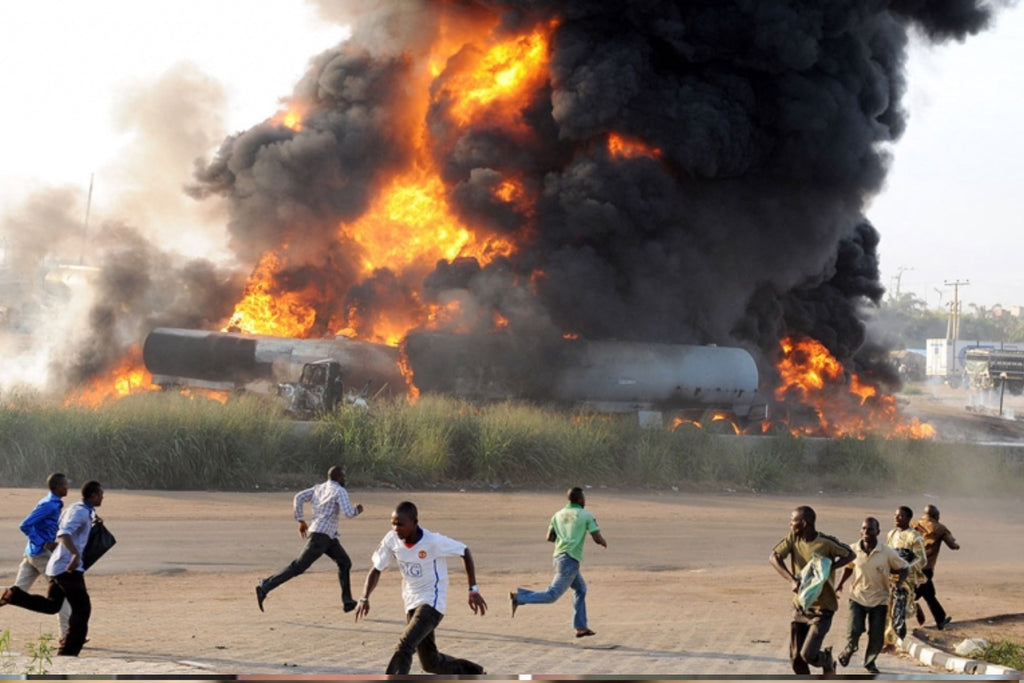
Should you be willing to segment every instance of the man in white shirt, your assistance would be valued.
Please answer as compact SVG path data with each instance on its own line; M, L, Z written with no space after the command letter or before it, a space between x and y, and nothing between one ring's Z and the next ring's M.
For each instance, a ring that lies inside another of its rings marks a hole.
M381 573L393 560L397 561L403 577L402 593L407 616L407 626L386 669L387 674L409 674L412 656L415 651L425 672L437 674L485 674L480 665L468 660L455 658L439 652L433 636L446 610L448 582L447 557L462 556L469 586L468 603L474 613L485 614L487 606L476 585L475 566L469 549L465 544L418 526L418 510L412 502L401 502L391 516L392 531L385 535L372 557L372 566L366 578L363 595L359 601L355 617L356 621L370 613L369 596L376 587Z
M338 539L338 526L340 514L352 518L364 512L361 504L353 506L345 489L346 475L344 468L336 465L330 468L325 482L299 492L293 499L294 518L298 522L300 536L307 541L302 553L279 573L259 581L255 588L259 610L264 612L263 603L270 591L305 571L318 559L325 554L337 563L344 612L351 612L357 604L352 595L350 577L352 562ZM303 507L306 502L310 502L313 516L310 525L305 521Z

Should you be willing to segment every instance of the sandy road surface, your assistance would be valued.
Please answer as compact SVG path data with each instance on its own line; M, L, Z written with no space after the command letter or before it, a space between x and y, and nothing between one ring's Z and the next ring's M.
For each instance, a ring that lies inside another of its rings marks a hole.
M490 609L485 617L474 616L462 598L465 577L458 562L452 565L453 587L448 613L437 634L441 650L481 662L491 675L787 675L788 591L766 561L773 544L787 532L790 509L806 501L818 510L819 528L853 543L864 515L876 515L888 529L895 506L906 503L918 511L929 501L938 504L964 550L942 552L935 582L954 620L1023 611L1024 509L1016 501L934 498L921 491L898 499L830 498L818 493L804 498L728 494L636 493L591 489L587 500L610 544L607 550L589 543L584 565L593 638L573 639L569 596L552 605L525 606L511 620L507 592L519 585L539 589L550 579L550 545L544 541L547 519L564 501L560 492L405 492L351 490L352 498L366 507L365 515L342 523L342 539L355 564L353 579L358 591L394 504L406 498L420 505L421 525L467 542L477 561L479 582ZM333 565L324 557L309 572L273 591L260 614L252 591L257 578L281 569L303 545L290 515L291 493L134 492L110 490L101 510L119 545L87 575L94 606L89 642L79 659L56 658L49 671L56 674L267 674L286 676L317 674L380 674L403 626L399 573L394 568L384 573L368 619L357 624L341 611ZM42 493L38 490L0 489L0 585L12 581L24 542L16 526ZM15 653L40 634L56 630L56 619L9 606L0 609L0 629L11 629ZM890 675L934 677L936 672L905 656L882 656L881 669ZM842 607L828 642L838 651L847 609Z

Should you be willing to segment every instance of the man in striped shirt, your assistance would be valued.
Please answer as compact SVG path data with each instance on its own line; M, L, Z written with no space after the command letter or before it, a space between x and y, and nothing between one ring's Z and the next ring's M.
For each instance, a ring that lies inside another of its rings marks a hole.
M328 478L325 482L299 492L293 499L294 517L298 523L300 536L307 541L302 553L279 573L259 581L255 590L260 611L264 611L263 604L270 591L294 577L304 572L321 556L326 555L337 563L344 612L351 612L357 605L352 595L350 577L352 562L338 539L339 516L343 514L350 519L364 512L361 504L353 506L345 489L346 475L344 468L336 465L328 469ZM304 505L311 502L312 520L308 525L304 518Z

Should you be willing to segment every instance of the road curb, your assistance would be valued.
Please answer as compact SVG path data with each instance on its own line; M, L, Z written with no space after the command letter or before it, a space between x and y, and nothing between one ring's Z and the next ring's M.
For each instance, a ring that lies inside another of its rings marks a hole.
M914 636L909 635L898 641L900 649L906 652L924 664L930 666L943 668L952 673L975 675L1005 676L1018 677L1024 676L1020 671L978 660L951 654L935 648L923 642Z

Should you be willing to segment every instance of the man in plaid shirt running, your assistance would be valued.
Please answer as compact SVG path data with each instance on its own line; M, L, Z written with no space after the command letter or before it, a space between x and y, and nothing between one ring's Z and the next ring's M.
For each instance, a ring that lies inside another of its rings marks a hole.
M352 562L338 539L338 524L341 513L351 519L364 511L361 504L353 506L345 489L346 475L344 468L336 465L329 468L327 481L299 492L293 499L294 516L299 525L299 534L308 541L301 554L279 573L259 581L255 588L259 610L264 611L263 604L270 591L306 570L318 559L325 554L337 563L344 612L350 612L358 605L352 596L350 578ZM313 515L311 523L307 524L304 518L303 506L310 501Z

